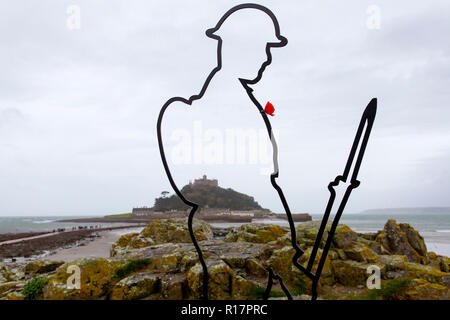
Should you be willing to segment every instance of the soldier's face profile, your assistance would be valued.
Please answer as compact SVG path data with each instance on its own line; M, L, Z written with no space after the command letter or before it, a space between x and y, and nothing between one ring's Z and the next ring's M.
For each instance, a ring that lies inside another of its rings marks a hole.
M252 80L257 77L259 71L263 64L268 60L268 56L266 52L266 48L267 42L259 38L255 39L236 38L232 39L228 39L224 40L222 54L224 71L230 73L234 77L241 78L247 80Z
M233 77L249 80L253 80L258 77L258 74L263 65L270 60L269 56L271 47L266 44L271 43L279 43L281 39L276 36L274 23L266 13L251 9L248 9L232 13L214 33L222 39L222 50L221 48L223 72L231 73Z

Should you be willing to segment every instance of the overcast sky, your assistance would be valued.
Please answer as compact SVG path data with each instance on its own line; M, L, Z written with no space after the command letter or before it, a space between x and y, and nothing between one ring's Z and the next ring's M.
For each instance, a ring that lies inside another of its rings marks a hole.
M216 43L205 36L205 30L213 26L226 11L239 2L235 1L106 1L20 0L0 3L0 215L75 215L129 212L133 206L150 206L162 190L172 191L163 170L157 146L156 121L161 106L172 96L188 97L198 93L207 75L215 65ZM282 34L290 40L286 47L273 49L273 63L266 69L262 80L254 87L255 95L274 102L276 116L271 119L275 130L279 130L280 162L280 179L293 212L322 213L328 197L327 183L342 172L362 111L372 97L378 97L378 113L360 173L361 186L354 191L347 207L349 212L386 207L449 206L450 164L450 4L447 0L417 1L254 1L270 8L278 18ZM278 197L266 197L257 188L237 179L224 186L248 193L265 207L282 212ZM80 29L67 28L68 7L74 4L80 7ZM375 13L366 11L371 4L380 9L379 29L368 28L367 21Z

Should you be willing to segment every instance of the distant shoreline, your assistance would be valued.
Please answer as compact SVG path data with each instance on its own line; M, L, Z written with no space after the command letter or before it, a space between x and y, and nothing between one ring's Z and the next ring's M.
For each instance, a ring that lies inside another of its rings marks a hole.
M450 214L450 207L400 207L398 208L381 208L369 209L359 212L361 214L388 214L397 215L418 214L425 214L423 213L432 214Z
M21 258L31 259L47 252L56 251L79 244L80 242L95 239L100 232L110 231L122 229L127 229L139 227L145 225L137 224L129 226L110 227L95 229L86 229L54 233L50 232L44 233L40 233L40 236L36 236L36 233L4 234L0 235L2 239L9 238L11 239L5 241L13 240L13 243L0 244L0 260L6 259ZM27 236L20 241L14 241L19 240L16 235L25 235Z

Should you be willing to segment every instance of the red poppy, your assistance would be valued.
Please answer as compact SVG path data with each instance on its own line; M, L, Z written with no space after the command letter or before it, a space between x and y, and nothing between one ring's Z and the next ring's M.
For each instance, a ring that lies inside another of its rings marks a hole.
M265 107L265 112L270 115L273 116L275 115L273 114L275 110L274 106L268 101Z

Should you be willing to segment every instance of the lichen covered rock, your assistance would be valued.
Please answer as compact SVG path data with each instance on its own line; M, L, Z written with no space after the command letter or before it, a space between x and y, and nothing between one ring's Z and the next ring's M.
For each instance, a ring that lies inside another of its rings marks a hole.
M250 224L245 224L238 228L233 228L229 234L225 238L224 242L243 242L262 243L266 243L277 240L282 237L287 233L288 233L288 229L276 225L257 223L252 223Z
M187 229L186 219L163 219L154 221L140 233L123 235L111 248L112 259L93 258L77 260L71 263L43 261L0 263L0 299L23 299L22 290L27 282L37 275L50 280L43 288L43 299L113 299L123 300L146 299L200 299L203 294L203 270ZM447 299L450 286L449 258L427 251L422 238L411 226L390 220L381 233L370 235L357 234L345 225L339 225L332 241L330 251L323 268L318 288L320 297L327 299L354 297L384 299ZM209 299L260 299L267 283L268 268L272 267L275 273L280 275L293 296L307 298L304 294L311 294L312 283L310 279L293 265L294 250L291 245L289 229L265 224L252 224L233 229L223 242L224 233L215 240L208 224L197 221L193 226L208 267L209 279ZM304 252L298 260L305 267L308 263L320 223L314 221L298 224L296 228L297 241ZM377 293L366 289L366 282L370 274L367 268L376 264L381 270L382 290ZM66 273L70 264L79 267L81 274L81 288L71 289L69 279L74 273ZM315 274L321 256L324 242L327 236L326 232L311 269ZM272 293L280 294L279 283L275 281ZM327 230L332 226L328 222Z
M137 237L140 233L128 233L130 234L125 234L120 237L112 246L110 250L110 256L113 257L122 254L126 253L126 249L133 238Z
M345 225L338 225L335 232L333 239L333 243L335 247L343 249L347 248L351 246L357 241L358 241L358 236L352 229Z
M167 253L156 259L154 265L155 265L155 269L162 272L169 272L171 273L180 272L181 264L181 262L183 258L183 253L181 252L173 252L171 253Z
M58 267L64 264L64 262L62 261L42 261L36 260L38 261L32 261L28 263L25 267L25 274L29 275L42 274L51 272L55 271Z
M155 219L145 228L139 233L128 234L121 236L117 242L112 247L110 253L111 257L124 256L134 250L165 243L191 243L190 235L188 230L187 219ZM213 239L213 233L209 224L200 220L194 220L193 227L195 236L198 241L210 240Z
M191 238L188 229L187 219L156 219L151 222L140 234L145 237L151 237L156 244L167 243L191 243ZM209 224L201 220L194 220L193 225L193 230L197 241L212 240L213 238L213 234Z
M160 276L147 272L143 272L128 277L121 280L116 284L112 290L111 299L114 300L134 300L143 298L148 296L158 291L160 284Z
M267 262L267 265L272 267L275 273L283 277L285 282L291 282L293 276L292 271L293 264L292 263L292 259L296 251L290 246L285 246L285 247L273 251L273 253Z
M44 289L44 298L49 300L82 299L97 299L105 296L112 286L115 275L115 271L124 263L117 261L112 261L102 258L82 258L66 264L60 267L57 271L56 275L51 278L48 284ZM74 283L67 280L75 273L72 272L68 272L68 267L73 265L79 268L81 272L80 277L80 289L69 287Z
M377 255L367 246L362 244L354 244L344 249L345 256L349 259L354 260L360 262L381 264L381 262Z
M137 249L147 247L155 244L155 243L151 237L144 237L143 235L139 234L131 239L128 246L127 245L127 249Z
M296 228L296 234L298 243L304 248L314 245L318 232L320 225L320 221L308 221L310 222L299 223ZM346 248L350 246L358 240L358 235L351 229L345 225L339 224L336 229L334 235L332 242L333 247L338 248ZM327 238L327 234L331 227L331 222L328 222L326 226L323 238L319 247L323 247Z
M408 276L411 277L423 279L429 282L441 284L450 287L450 273L443 272L431 266L423 265L415 263L408 263L408 261L405 265L405 270Z
M387 220L383 230L377 235L376 241L380 243L385 251L391 254L405 255L409 262L422 263L427 263L426 247L423 239L413 228L406 224L402 224L398 225L395 220Z
M0 277L3 281L2 282L18 281L23 280L26 278L25 269L25 264L15 262L17 263L5 263L0 266Z
M162 277L161 281L161 285L160 296L162 299L169 300L179 300L187 298L187 280L186 275L182 274L174 274L176 275L169 274L171 275L166 275Z
M250 275L258 277L265 277L267 274L267 270L258 260L254 259L250 259L246 261L245 266L246 272Z
M405 223L400 223L399 225L401 230L403 231L407 238L408 242L417 253L422 257L426 257L427 255L427 248L425 244L424 238L412 227L409 224Z
M331 266L334 278L337 282L343 285L348 286L356 286L360 285L364 286L366 285L366 281L369 275L367 271L370 266L374 264L370 263L367 263L350 260L335 260L331 262ZM380 269L382 277L386 270L384 265L377 265Z
M234 283L233 292L233 297L236 299L243 299L245 300L253 291L257 286L258 288L258 283L254 281L248 280L239 275L237 275Z
M413 279L409 286L409 290L405 294L405 298L411 300L450 300L450 291L448 287L440 284L435 283L431 283L423 279Z
M11 294L12 293L17 292L15 293L20 293L24 287L26 283L25 281L14 281L16 282L0 283L0 298L2 298Z
M236 276L230 267L222 261L214 261L208 265L208 298L214 300L223 300L232 298L233 294L233 288L236 284ZM196 299L201 298L203 293L203 269L200 263L196 263L187 273L187 280L189 288Z

